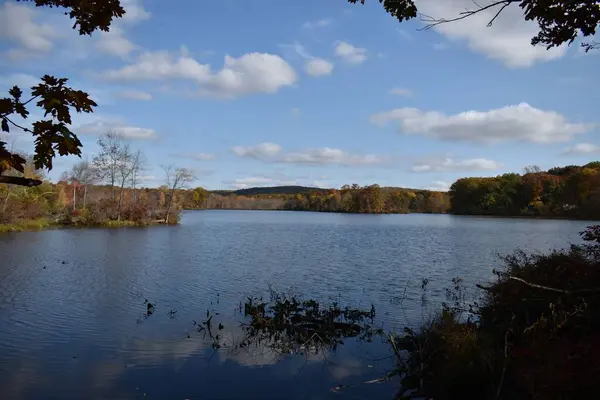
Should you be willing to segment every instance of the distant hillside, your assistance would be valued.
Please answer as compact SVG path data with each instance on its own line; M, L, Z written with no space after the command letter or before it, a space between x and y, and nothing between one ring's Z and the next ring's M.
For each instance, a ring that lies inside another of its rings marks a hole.
M231 191L217 190L219 191L212 191L212 193L223 195L236 195L247 196L271 194L301 194L315 192L325 193L330 189L300 186L276 186L272 187L256 187Z

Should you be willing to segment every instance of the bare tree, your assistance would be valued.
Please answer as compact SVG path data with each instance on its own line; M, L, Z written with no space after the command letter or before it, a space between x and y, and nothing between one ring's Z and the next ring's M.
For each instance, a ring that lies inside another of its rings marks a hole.
M134 166L134 156L131 152L128 144L124 144L122 148L120 153L120 157L119 161L117 165L117 175L120 189L119 194L117 214L117 221L120 222L121 220L121 213L122 209L123 197L125 185L128 181L133 172Z
M100 153L93 159L94 168L97 170L99 178L108 183L111 187L111 200L114 201L116 196L115 190L119 175L124 154L128 153L128 147L124 140L123 136L113 131L109 131L99 138L97 142L101 149Z
M193 172L189 169L185 168L177 168L172 165L162 166L165 172L165 176L166 184L170 191L168 198L166 214L165 219L165 224L169 224L169 218L174 196L175 191L184 187L188 183L194 180L195 176Z
M88 185L93 184L98 178L97 172L95 170L92 163L91 164L88 160L84 160L74 165L69 173L70 180L78 182L83 188L83 207L85 210L87 203L87 193ZM74 201L73 205L75 210L75 193L74 196ZM75 184L74 189L75 191Z
M139 179L140 174L145 170L146 159L143 153L139 150L132 156L132 172L130 178L130 183L133 190L133 198L135 203L137 203L138 197L137 199L136 189Z

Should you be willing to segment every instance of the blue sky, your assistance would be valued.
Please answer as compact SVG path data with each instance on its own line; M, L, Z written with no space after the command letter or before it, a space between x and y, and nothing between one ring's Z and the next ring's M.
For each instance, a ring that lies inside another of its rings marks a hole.
M212 189L294 184L336 187L351 183L443 189L461 176L488 176L519 171L531 163L547 168L557 165L581 164L600 159L600 145L597 108L600 101L599 54L584 54L576 44L548 51L528 44L537 27L523 21L518 8L507 8L491 28L485 27L491 16L483 14L424 32L420 21L399 24L374 0L364 6L347 4L345 0L330 1L236 0L210 1L121 0L128 12L108 33L79 37L66 16L54 9L38 9L10 0L0 3L0 89L4 91L11 85L31 86L45 73L69 77L72 86L89 92L100 105L94 114L75 116L72 127L84 144L83 154L91 159L97 150L96 139L109 128L121 133L147 156L146 186L163 184L162 163L194 169L198 178L193 184ZM473 5L472 1L417 0L423 13L448 18ZM15 130L8 139L17 149L32 152L32 138ZM72 157L58 159L50 176L55 179L79 159Z

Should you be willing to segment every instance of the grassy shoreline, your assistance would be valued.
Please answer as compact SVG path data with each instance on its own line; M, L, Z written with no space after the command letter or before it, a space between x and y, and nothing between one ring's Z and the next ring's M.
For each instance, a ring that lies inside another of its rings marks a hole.
M139 228L162 225L166 225L162 221L148 222L141 223L127 220L118 222L120 221L109 220L101 223L89 224L79 222L63 223L55 221L49 218L36 218L38 219L23 220L8 224L0 224L0 234L7 233L28 232L55 229L86 228L116 228L137 227ZM168 224L172 226L176 224Z
M126 220L121 221L109 220L99 223L90 224L80 221L72 221L68 223L57 221L50 218L38 218L34 219L22 220L7 224L0 223L0 233L9 233L38 231L52 229L85 228L114 228L137 227L141 228L161 225L165 225L163 221L137 222ZM566 216L529 216L491 215L484 215L441 213L379 213L376 215L398 215L421 214L449 215L463 217L473 217L515 219L547 220L596 221L589 218ZM183 211L279 211L304 212L304 210L299 211L291 210L269 210L247 209L187 209ZM340 212L316 211L311 212L315 212L340 214ZM364 213L347 213L350 214L368 214ZM176 225L180 222L176 222L175 224L171 223L168 225Z

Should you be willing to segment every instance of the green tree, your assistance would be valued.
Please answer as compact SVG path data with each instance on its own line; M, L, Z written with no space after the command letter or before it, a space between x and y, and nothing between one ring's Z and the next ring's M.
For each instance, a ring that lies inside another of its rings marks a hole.
M194 204L197 208L201 208L205 201L207 200L208 196L208 191L202 187L198 187L193 190L193 198Z

